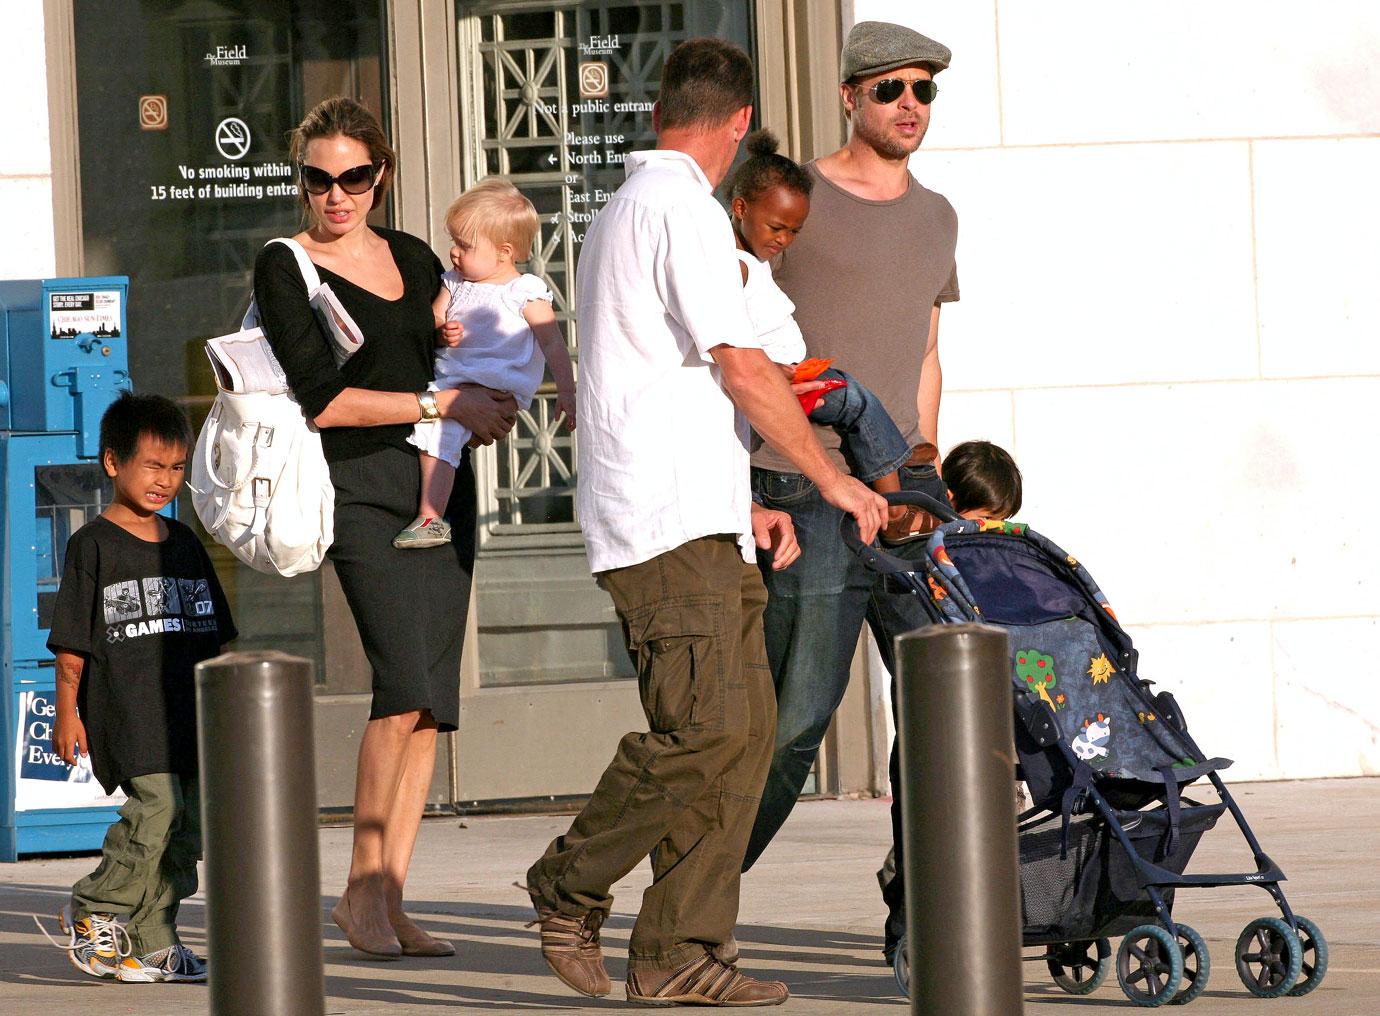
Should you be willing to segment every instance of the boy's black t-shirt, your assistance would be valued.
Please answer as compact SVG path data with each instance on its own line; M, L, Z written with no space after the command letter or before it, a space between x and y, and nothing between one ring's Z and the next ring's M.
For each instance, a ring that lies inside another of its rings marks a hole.
M168 538L161 542L147 542L100 516L70 537L47 645L51 651L62 649L86 655L77 706L87 733L93 773L108 793L128 778L160 772L195 773L197 768L194 665L214 655L237 635L224 594L204 548L188 526L167 519Z

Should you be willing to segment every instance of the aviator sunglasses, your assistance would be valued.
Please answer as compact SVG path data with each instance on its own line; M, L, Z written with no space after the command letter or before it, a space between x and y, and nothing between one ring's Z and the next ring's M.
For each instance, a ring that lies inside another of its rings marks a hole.
M382 164L364 164L348 169L337 176L333 176L321 169L304 163L299 168L302 185L308 193L319 196L328 193L336 183L348 195L362 195L373 187Z
M885 78L876 82L865 90L877 104L886 105L896 102L904 92L908 83L916 100L925 105L930 104L937 95L937 85L932 79L918 79L908 82L904 79Z

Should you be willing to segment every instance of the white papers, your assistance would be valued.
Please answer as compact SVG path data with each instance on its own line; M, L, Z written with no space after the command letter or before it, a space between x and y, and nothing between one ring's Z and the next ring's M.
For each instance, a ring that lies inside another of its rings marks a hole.
M254 327L208 340L205 348L220 390L234 393L257 392L277 394L289 391L288 381L261 328ZM337 366L343 365L363 344L364 338L356 323L326 283L322 283L310 294L310 302L326 337Z
M238 393L255 392L279 394L289 390L286 375L275 357L261 328L252 328L208 340L205 349L215 375L218 387L223 391Z
M360 348L364 340L359 328L331 289L328 283L322 282L311 295L310 302L328 337L337 366L341 365Z

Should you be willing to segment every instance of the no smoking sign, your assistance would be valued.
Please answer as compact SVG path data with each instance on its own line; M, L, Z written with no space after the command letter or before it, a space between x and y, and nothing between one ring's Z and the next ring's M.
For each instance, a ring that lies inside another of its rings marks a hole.
M215 144L222 157L232 161L242 158L247 152L250 146L251 134L247 124L239 118L229 117L219 123L215 132Z
M578 67L579 93L582 98L601 98L609 95L609 84L608 65L602 61L586 61L580 63Z

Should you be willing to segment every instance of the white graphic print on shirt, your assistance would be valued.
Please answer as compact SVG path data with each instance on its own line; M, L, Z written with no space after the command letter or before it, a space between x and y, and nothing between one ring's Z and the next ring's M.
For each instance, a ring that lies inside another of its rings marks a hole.
M104 592L104 615L107 624L127 620L141 616L142 612L138 580L128 580L106 586Z
M108 642L114 643L147 635L187 631L192 633L213 632L217 630L208 580L162 577L150 577L139 580L122 581L106 586L103 593L105 619L108 625L106 636ZM148 619L135 622L142 615Z
M146 610L150 617L182 614L181 601L178 591L178 580L173 578L145 578L143 582Z

